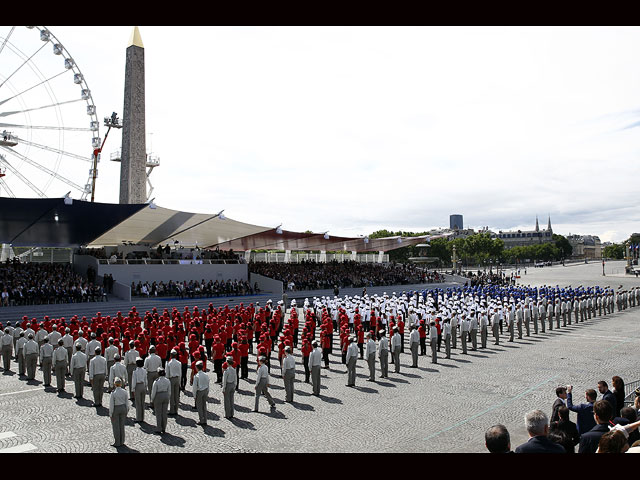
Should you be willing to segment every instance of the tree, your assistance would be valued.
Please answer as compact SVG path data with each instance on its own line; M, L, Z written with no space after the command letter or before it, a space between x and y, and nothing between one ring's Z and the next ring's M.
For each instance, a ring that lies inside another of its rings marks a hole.
M567 258L571 256L573 248L566 237L557 234L553 234L552 237L555 243L555 245L559 250L561 258Z
M625 250L624 245L620 244L613 244L604 247L603 252L603 256L607 258L614 259L623 259L625 255Z

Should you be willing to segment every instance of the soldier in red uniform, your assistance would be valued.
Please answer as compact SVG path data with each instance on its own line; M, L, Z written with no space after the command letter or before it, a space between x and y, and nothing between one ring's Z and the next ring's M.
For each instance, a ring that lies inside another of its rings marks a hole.
M420 339L420 354L421 356L426 355L426 333L425 322L422 318L420 321L420 325L418 328L419 335Z
M214 342L212 346L214 365L214 369L217 378L215 383L222 383L222 363L224 362L225 346L219 334L214 337Z
M250 346L249 341L250 336L244 336L240 338L240 343L238 347L240 354L240 370L241 374L239 378L242 379L248 379L248 362Z
M303 362L305 373L305 383L309 383L310 375L309 360L309 356L312 350L311 342L306 338L302 338L302 344L301 351L303 358Z
M364 329L361 323L359 323L357 329L356 327L357 338L357 342L360 353L360 358L363 359L364 351ZM355 324L355 319L354 321L354 326Z

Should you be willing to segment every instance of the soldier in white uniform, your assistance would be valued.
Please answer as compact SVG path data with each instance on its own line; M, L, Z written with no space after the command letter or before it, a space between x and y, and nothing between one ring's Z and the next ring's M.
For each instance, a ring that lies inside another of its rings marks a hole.
M223 400L224 404L225 418L230 419L234 417L234 396L237 383L237 374L234 365L233 357L227 357L227 368L224 370L222 380Z
M153 385L151 392L150 400L153 405L157 423L157 430L155 433L165 434L168 418L168 412L170 397L170 382L166 377L164 368L158 367L157 372L158 376Z

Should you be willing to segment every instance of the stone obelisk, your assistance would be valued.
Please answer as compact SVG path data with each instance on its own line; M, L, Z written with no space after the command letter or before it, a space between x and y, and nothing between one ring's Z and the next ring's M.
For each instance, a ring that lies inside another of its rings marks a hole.
M147 199L146 186L146 154L145 131L145 87L144 48L137 25L133 30L126 54L125 81L123 119L121 163L120 198L120 204L139 203L146 203Z

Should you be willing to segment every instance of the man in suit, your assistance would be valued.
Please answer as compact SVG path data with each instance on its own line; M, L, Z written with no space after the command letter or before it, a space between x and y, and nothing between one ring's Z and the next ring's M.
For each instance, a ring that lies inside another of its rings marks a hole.
M594 417L596 424L590 431L581 434L580 442L579 446L578 453L595 453L598 448L598 446L601 436L610 431L608 425L612 417L613 410L609 402L605 400L599 400L594 403L593 407Z
M512 453L509 433L507 429L504 425L499 424L491 427L485 432L485 445L490 453Z
M559 420L558 410L561 406L565 406L565 404L567 397L567 388L563 386L556 387L556 393L557 397L552 406L552 412L550 422L555 422Z
M602 400L609 402L612 407L612 412L616 412L617 401L615 395L608 389L608 385L606 381L603 380L598 382L598 388L599 392L603 395Z
M596 424L593 414L593 406L597 396L595 389L587 389L585 395L587 403L583 403L575 406L572 401L572 387L570 384L567 388L567 407L572 411L577 412L577 428L579 433L585 433L592 429Z
M553 442L546 437L549 431L549 424L548 417L541 410L535 410L525 414L525 425L530 438L526 443L522 444L516 448L515 453L566 453L563 446Z

